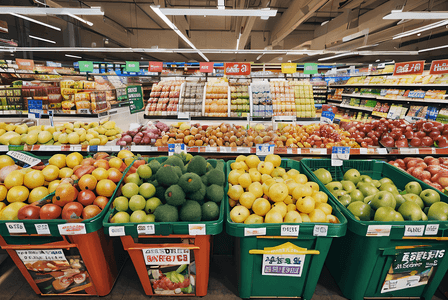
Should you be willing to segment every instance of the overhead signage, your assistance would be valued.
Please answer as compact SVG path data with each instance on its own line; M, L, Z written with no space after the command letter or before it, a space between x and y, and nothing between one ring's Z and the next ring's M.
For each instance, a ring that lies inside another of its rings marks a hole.
M425 61L412 61L414 62L410 62L396 63L395 66L393 75L395 76L408 75L419 75L423 74Z
M34 62L33 60L25 59L16 59L16 64L17 64L19 69L22 70L34 70Z
M251 71L251 64L249 63L225 63L224 66L224 74L227 75L250 75Z
M89 61L79 61L78 64L79 64L79 68L80 72L93 72L94 68L93 66L93 62Z
M162 72L163 70L163 62L150 61L149 64L149 70L147 71L152 72Z
M200 62L200 72L205 73L213 73L214 63L212 62Z
M292 74L297 72L297 63L282 63L281 66L282 73L288 74Z
M430 72L431 75L443 74L448 73L448 60L435 60L437 61L432 61Z
M128 72L139 72L140 70L139 62L137 61L126 61L125 67L125 71Z
M315 63L305 63L304 66L304 74L317 74L318 72L318 65Z

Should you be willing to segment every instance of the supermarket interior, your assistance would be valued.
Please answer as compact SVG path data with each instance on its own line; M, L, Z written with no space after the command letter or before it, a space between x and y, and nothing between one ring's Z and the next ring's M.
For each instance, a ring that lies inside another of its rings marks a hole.
M448 300L448 0L40 0L0 0L0 300L82 297L86 299L140 299L185 296L195 299L301 298L305 300L421 299L426 300Z

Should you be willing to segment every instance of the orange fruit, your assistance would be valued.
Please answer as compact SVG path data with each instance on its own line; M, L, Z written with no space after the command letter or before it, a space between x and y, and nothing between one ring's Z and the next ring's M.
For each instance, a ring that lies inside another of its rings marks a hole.
M100 196L111 197L113 193L116 188L116 184L111 180L107 179L103 179L99 181L96 187L96 194Z
M89 190L94 190L97 184L97 179L95 176L88 174L86 174L81 177L78 182L78 185L81 191L84 190L88 189Z

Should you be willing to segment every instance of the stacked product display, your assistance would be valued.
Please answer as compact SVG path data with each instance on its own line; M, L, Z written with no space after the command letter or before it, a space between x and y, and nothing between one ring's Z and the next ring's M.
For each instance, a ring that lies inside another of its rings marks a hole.
M287 81L271 81L270 84L273 106L273 116L296 116L295 107L295 101L294 88L290 86Z
M146 109L145 110L148 115L155 115L162 116L173 115L177 115L177 109L179 101L181 86L184 81L178 80L165 80L153 85L152 88Z
M217 79L212 81L207 82L206 89L205 100L203 104L203 115L207 117L228 117L229 101L229 87L228 83L224 80Z
M295 107L298 118L311 118L316 116L316 111L314 103L313 91L312 86L309 81L294 81L289 83L294 86L295 103Z
M204 90L205 82L186 82L183 88L179 104L179 112L188 112L190 116L197 117L202 116L202 106L204 94Z
M250 102L249 81L243 83L237 82L235 83L231 82L229 83L230 87L231 102L230 109L230 117L246 117L250 112Z
M252 96L253 105L252 108L252 117L272 117L273 111L272 103L272 99L270 91L270 86L269 82L265 81L256 81L251 84Z

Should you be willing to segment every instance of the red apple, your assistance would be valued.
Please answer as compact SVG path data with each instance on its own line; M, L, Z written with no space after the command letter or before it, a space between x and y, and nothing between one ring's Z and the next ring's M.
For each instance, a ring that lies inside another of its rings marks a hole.
M412 139L414 136L414 132L412 131L406 131L404 134L407 139Z
M393 147L395 143L395 142L393 138L389 136L386 136L382 138L380 142L384 147Z
M429 162L433 159L435 158L431 156L427 156L424 158L424 162L428 164L429 166Z
M415 137L411 139L410 143L411 147L412 147L416 148L421 146L422 142L420 138L419 137Z
M395 143L395 146L398 148L408 147L408 141L405 139L399 139L401 140L397 140Z
M53 204L45 204L40 210L40 219L55 219L59 217L61 215L62 209L60 206Z
M422 131L419 131L415 133L414 136L419 137L417 138L422 138L426 136L426 133Z
M430 122L425 122L422 126L423 131L428 132L432 131L432 129L434 125Z
M80 203L85 206L87 206L93 203L96 197L97 197L93 191L89 190L81 190L83 191L79 192L77 199L79 203Z
M429 138L430 136L433 140L437 140L437 138L441 136L441 135L440 131L436 130L431 131L429 134Z
M439 148L444 148L448 147L448 138L444 136L442 136L437 139L437 144Z
M423 138L422 139L422 144L427 147L429 147L433 146L434 141L433 140L431 137L425 137Z
M422 162L418 162L416 165L416 167L420 167L424 169L425 170L426 169L428 165L426 163Z

